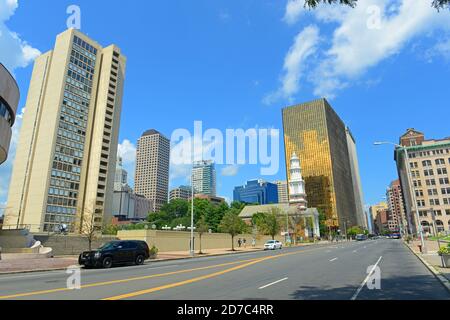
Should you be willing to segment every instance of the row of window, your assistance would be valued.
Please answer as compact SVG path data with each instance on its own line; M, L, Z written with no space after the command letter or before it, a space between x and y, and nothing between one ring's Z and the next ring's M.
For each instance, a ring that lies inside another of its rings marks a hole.
M83 49L84 49L90 53L94 56L93 59L95 59L95 55L97 55L97 49L92 46L78 37L76 36L74 36L73 43Z
M80 176L74 174L68 173L62 171L56 170L52 170L52 177L57 178L65 179L67 180L79 182L80 180Z
M450 149L438 149L436 150L428 151L414 152L410 152L408 153L410 158L424 157L428 156L432 156L444 154L448 154L450 153Z
M440 200L438 199L430 199L429 201L429 205L432 206L440 206L441 204ZM425 207L426 205L426 201L424 200L418 200L417 203L419 207ZM444 198L443 201L443 205L449 205L450 203L450 198Z

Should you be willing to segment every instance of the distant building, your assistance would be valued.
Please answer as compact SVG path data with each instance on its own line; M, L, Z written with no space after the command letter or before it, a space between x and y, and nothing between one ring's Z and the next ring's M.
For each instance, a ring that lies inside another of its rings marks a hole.
M153 202L141 195L134 193L127 180L128 174L126 170L122 166L122 159L119 158L116 169L114 188L113 205L113 216L121 221L125 221L142 220L146 219L149 213L154 211L153 208Z
M138 142L136 159L135 182L135 193L143 195L152 202L154 211L159 211L163 205L167 203L168 199L170 154L170 140L154 129L144 132Z
M126 67L126 58L115 44L104 48L95 41L79 31L71 28L58 35L54 48L35 59L16 153L9 191L7 209L5 213L5 225L19 227L30 226L31 232L54 232L62 224L73 226L71 231L78 233L85 227L84 221L92 221L96 229L100 229L112 219L112 202L120 120L121 116Z
M373 205L369 208L369 211L372 221L375 221L377 217L378 211L382 210L386 210L389 208L387 203L385 202L380 202L380 203Z
M198 199L204 199L209 201L214 204L221 204L226 202L225 198L220 197L216 196L212 196L203 194L195 194L195 198Z
M212 196L216 196L216 172L214 163L211 161L200 161L194 163L193 167L192 176L192 181L194 188L195 194L200 194Z
M12 134L12 128L15 121L17 108L19 100L19 89L15 80L5 67L0 62L0 164L6 161Z
M408 129L406 133L400 137L400 145L403 147L395 149L395 158L399 175L401 187L405 205L406 219L409 226L408 230L411 233L416 234L420 226L425 233L434 234L433 221L433 212L436 220L436 228L438 232L450 231L450 138L438 139L426 139L424 134L414 129ZM408 166L410 170L412 178L408 178ZM405 157L405 149L408 154L409 162ZM416 207L418 208L418 214L419 218L417 218Z
M252 204L258 204L262 205L269 204L274 204L278 203L278 190L277 185L272 183L261 180L250 180L243 186L235 187L233 194L233 200L245 203Z
M387 189L386 195L390 213L389 218L389 229L392 231L396 231L401 232L406 235L407 231L407 227L406 216L404 208L404 204L400 182L399 180L394 180Z
M387 231L390 231L388 222L389 220L389 210L387 209L382 209L377 211L375 222L375 232L378 234L382 234Z
M176 188L171 190L169 194L169 201L175 200L178 199L187 200L191 200L192 198L192 187L190 186L180 186Z
M355 190L353 183L352 171L347 141L347 131L344 123L330 105L326 99L320 99L282 109L284 134L286 167L288 169L291 156L295 153L300 159L308 197L308 203L310 207L314 207L327 216L326 226L335 229L345 230L350 227L359 225L360 221L355 199Z
M288 188L288 186L287 181L276 181L273 183L277 185L278 197L278 203L289 203Z

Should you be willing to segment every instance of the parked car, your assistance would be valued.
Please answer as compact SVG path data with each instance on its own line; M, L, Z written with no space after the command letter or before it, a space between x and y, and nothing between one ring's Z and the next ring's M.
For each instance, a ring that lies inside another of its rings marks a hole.
M364 241L368 239L367 235L362 234L358 234L355 239L357 240L355 241Z
M112 241L104 245L96 250L83 252L79 257L79 264L86 267L97 267L110 268L114 265L133 263L137 265L142 265L150 256L149 248L146 242L142 241Z
M401 239L401 234L397 233L393 234L391 234L390 237L390 239Z
M282 249L282 243L280 241L274 240L268 240L264 245L264 250L271 250Z

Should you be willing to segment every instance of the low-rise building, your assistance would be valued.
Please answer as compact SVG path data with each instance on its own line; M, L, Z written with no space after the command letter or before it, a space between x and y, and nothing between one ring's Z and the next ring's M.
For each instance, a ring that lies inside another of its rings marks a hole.
M192 187L190 186L180 186L176 188L171 190L169 194L169 202L178 199L187 200L191 200L192 198Z

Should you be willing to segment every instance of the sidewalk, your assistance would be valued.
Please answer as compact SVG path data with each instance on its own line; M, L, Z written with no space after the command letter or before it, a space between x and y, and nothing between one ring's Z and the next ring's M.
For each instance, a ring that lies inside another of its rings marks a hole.
M442 266L441 257L437 253L439 249L437 241L432 241L428 240L424 242L428 251L426 254L421 254L419 250L420 241L414 241L410 243L409 247L420 257L424 260L431 266L440 274L444 277L450 282L450 268L443 268ZM441 247L447 245L446 243L441 243Z

